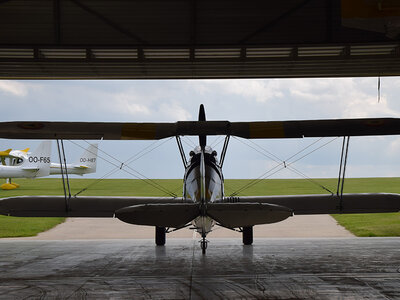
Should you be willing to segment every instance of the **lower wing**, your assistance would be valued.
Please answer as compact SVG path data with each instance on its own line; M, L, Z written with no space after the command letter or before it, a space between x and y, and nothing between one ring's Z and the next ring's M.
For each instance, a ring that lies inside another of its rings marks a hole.
M279 222L294 214L298 215L317 214L352 213L367 213L398 212L400 209L400 194L376 193L374 194L345 194L341 197L337 195L327 195L261 196L233 197L224 199L218 203L213 203L207 206L207 213L221 225L231 228L242 227Z
M398 212L400 209L400 194L379 193L369 194L364 194L345 194L341 197L337 195L310 195L278 196L254 196L226 198L219 202L208 205L208 214L220 224L228 228L242 227L279 222L293 215L348 213L369 213Z
M133 224L158 226L178 228L185 225L201 214L199 203L187 202L181 198L163 197L73 197L66 201L64 196L23 196L0 199L0 214L14 216L45 217L116 217L125 222ZM220 225L231 228L242 227L279 222L294 214L300 215L313 214L398 212L400 208L400 194L377 193L373 194L345 194L341 197L334 195L306 195L284 196L253 196L226 198L218 202L207 204L206 215L217 221Z
M185 202L182 198L164 197L99 197L95 196L77 197L72 197L66 200L64 196L20 196L0 199L0 214L4 215L24 217L116 217L125 222L133 224L172 227L177 228L186 224L199 215L199 208L198 204Z
M345 194L341 197L337 195L324 194L300 195L257 196L251 196L226 198L222 201L225 203L229 202L252 203L265 203L283 206L291 209L295 215L318 214L353 213L371 213L394 212L398 212L400 209L400 194L386 193L354 193L352 194Z

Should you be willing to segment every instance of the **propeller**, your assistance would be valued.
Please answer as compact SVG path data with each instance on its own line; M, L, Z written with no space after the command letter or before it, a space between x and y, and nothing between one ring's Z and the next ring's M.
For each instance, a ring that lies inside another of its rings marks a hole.
M204 106L205 105L201 104L199 110L198 122L199 121L206 121L205 111ZM201 149L204 149L206 145L206 135L199 135L199 142Z

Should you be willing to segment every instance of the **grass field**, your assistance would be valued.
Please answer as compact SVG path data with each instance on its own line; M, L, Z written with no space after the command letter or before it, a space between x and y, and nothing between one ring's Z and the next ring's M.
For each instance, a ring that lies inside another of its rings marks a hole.
M88 179L70 179L71 194L80 193L84 195L96 196L100 195L109 196L168 196L162 189L175 193L179 197L182 193L182 179L167 179L151 180L149 184L140 180L124 179L108 179L104 180ZM391 214L333 215L339 223L358 236L400 236L400 212ZM243 190L239 195L277 195L312 194L327 193L323 189L309 181L301 179L271 179L263 180L247 189ZM21 218L0 216L0 237L31 236L48 229L62 222L64 218ZM39 179L20 179L15 181L21 185L19 189L8 191L0 190L0 197L8 197L24 195L63 195L62 180L54 178L41 178ZM364 193L381 192L400 193L400 178L364 178L360 179L345 179L345 193ZM225 180L225 194L228 196L252 182L251 180L232 180ZM336 179L316 179L315 181L335 192L337 183ZM154 186L162 186L161 190Z
M41 232L48 230L61 223L66 219L62 218L32 218L14 217L0 216L0 237L25 237L34 236Z

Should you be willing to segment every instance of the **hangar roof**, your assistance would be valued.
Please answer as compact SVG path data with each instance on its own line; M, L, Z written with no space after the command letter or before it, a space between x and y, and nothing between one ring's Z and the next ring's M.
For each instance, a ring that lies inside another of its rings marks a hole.
M396 0L343 0L343 4L338 0L295 0L275 1L253 0L43 0L0 0L0 78L16 78L51 79L55 78L92 79L152 79L193 78L266 78L400 75L400 3Z

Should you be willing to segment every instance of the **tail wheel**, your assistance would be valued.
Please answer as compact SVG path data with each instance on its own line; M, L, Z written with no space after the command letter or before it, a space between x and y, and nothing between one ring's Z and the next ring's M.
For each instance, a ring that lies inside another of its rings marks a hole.
M202 250L202 254L206 254L206 250L208 245L208 241L204 238L200 241L200 245Z
M156 226L155 229L155 241L157 246L161 246L165 245L166 239L166 228L164 227L160 227Z
M253 241L253 226L248 226L250 227L243 227L242 235L243 239L243 244L246 245L252 245Z

